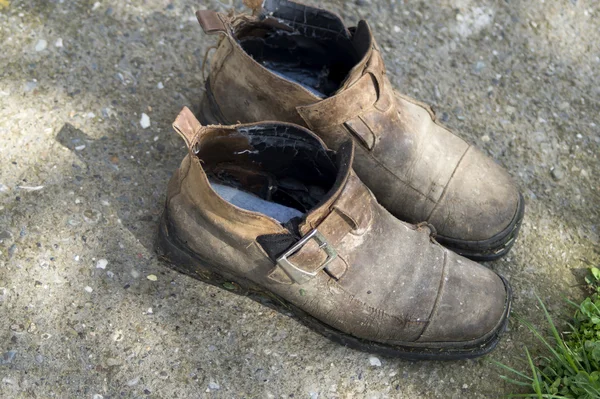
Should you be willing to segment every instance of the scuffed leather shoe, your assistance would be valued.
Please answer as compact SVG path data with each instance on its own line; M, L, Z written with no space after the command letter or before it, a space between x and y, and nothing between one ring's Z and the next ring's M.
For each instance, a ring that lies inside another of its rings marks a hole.
M276 120L304 125L316 133L334 150L352 136L357 146L354 170L376 196L379 202L398 218L413 223L428 222L436 228L438 242L465 256L479 260L495 259L507 253L515 241L524 213L524 201L509 175L500 166L438 123L430 107L394 91L385 72L385 66L368 24L361 20L356 28L346 28L337 14L285 0L267 0L254 16L229 17L209 11L198 11L197 16L205 32L222 34L221 39L213 57L199 116L204 123L228 123Z
M271 122L231 126L201 126L190 111L185 107L173 125L187 143L189 152L169 183L165 210L159 232L159 254L177 269L202 280L240 293L271 298L272 304L293 312L306 324L326 336L353 348L413 359L456 359L480 356L493 349L506 325L511 301L509 284L495 273L444 248L430 238L430 229L401 222L383 208L351 169L355 146L351 140L339 144L337 153L328 150L317 136L301 126Z

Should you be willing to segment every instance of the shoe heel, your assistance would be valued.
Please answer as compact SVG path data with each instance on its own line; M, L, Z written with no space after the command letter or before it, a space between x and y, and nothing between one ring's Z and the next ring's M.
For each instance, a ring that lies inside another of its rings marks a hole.
M195 111L196 116L200 122L204 125L210 125L225 124L225 121L218 117L219 113L215 110L216 105L211 99L211 94L209 93L207 88L203 93L199 103Z
M156 251L159 258L167 264L169 268L193 278L218 287L222 288L240 295L248 295L249 289L241 282L235 282L220 273L215 272L219 268L209 264L209 263L199 259L184 249L183 250L169 234L167 222L165 214L162 215L156 245Z

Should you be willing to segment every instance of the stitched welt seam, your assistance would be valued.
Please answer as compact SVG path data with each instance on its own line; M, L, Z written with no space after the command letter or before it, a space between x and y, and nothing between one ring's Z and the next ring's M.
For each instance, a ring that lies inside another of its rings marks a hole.
M427 330L432 318L437 310L442 292L445 284L445 280L447 273L447 261L448 263L447 255L448 251L444 250L444 260L442 273L437 296L434 305L425 325L420 335L414 342L418 342L419 340Z
M437 208L438 206L442 201L447 192L447 190L455 174L467 153L472 147L470 144L469 146L465 151L461 157L447 183L439 199L428 216L427 215L426 221L430 221L429 220Z
M431 202L436 203L437 202L430 198L425 194L408 183L406 182L398 176L385 165L376 158L367 150L366 152L366 156L367 156L373 160L376 164L380 166L403 184L422 196L427 200ZM353 136L352 139L356 140Z

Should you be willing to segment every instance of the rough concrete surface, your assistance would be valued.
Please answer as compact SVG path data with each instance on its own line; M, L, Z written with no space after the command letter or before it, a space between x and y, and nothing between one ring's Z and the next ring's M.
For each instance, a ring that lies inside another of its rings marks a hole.
M183 105L193 106L203 91L201 66L205 52L215 39L203 35L193 13L197 8L242 9L241 2L174 0L46 0L0 1L0 34L0 398L115 398L126 397L187 398L209 397L382 398L497 398L516 389L499 378L500 370L486 360L416 363L368 355L342 347L308 330L296 320L254 302L170 271L155 257L153 242L168 180L186 151L169 126ZM583 270L599 263L600 81L600 4L594 0L426 0L328 1L318 3L339 12L349 24L368 18L383 50L391 78L399 90L433 105L442 121L508 168L526 195L527 209L521 236L507 259L487 264L510 279L515 291L515 312L543 329L545 325L534 295L538 293L563 327L572 311L563 298L581 299ZM513 318L506 336L489 357L522 368L523 345L539 348L533 336Z

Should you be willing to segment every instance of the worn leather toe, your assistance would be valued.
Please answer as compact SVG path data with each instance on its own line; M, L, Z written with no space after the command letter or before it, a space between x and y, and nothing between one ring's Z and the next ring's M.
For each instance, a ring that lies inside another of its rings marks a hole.
M506 171L492 160L474 147L470 147L464 155L447 187L443 196L429 218L429 223L435 225L439 236L465 242L489 240L505 231L513 222L519 210L519 191Z
M452 252L446 251L447 259L438 297L428 324L417 342L462 342L480 339L498 330L508 315L509 293L502 279L494 272L473 262L459 256Z

